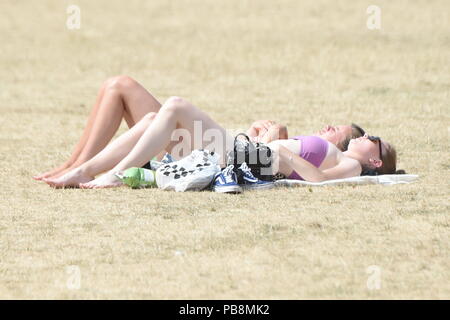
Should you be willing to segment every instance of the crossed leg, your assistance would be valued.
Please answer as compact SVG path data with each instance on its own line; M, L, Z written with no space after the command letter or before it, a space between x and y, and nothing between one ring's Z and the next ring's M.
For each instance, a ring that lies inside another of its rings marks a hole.
M159 112L161 104L143 87L138 82L127 76L119 76L108 79L104 82L99 91L96 101L88 119L87 124L80 139L68 160L57 168L33 177L35 180L52 179L59 177L73 169L78 167L93 157L107 145L117 131L123 117L130 129L149 112Z
M209 143L208 147L224 156L233 140L220 125L215 122L205 113L185 100L177 97L171 97L164 103L159 112L155 115L153 120L140 137L134 132L145 127L145 123L139 125L125 133L90 160L56 180L48 184L54 187L64 187L101 188L117 186L121 184L114 174L119 171L136 166L140 167L155 155L164 150L171 151L178 141L173 141L172 136L175 129L183 129L187 135L183 135L182 140L189 140L184 155L193 149L205 147ZM89 182L96 175L105 171L109 171L99 178ZM205 140L205 135L209 136Z

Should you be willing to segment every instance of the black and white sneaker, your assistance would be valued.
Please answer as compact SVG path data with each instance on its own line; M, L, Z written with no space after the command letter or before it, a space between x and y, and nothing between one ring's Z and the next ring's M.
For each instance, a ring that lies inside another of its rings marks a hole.
M216 174L213 184L213 191L223 193L242 193L242 188L238 185L237 180L237 174L233 171L234 167L233 165L229 165L220 172Z
M269 189L274 187L275 185L273 181L264 181L257 178L251 173L251 170L245 162L243 162L239 168L238 169L238 170L241 174L242 179L243 183L241 185L243 189Z

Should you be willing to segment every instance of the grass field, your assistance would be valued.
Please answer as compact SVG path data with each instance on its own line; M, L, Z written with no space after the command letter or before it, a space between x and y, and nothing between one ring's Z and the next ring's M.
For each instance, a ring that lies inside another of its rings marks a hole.
M0 1L0 162L0 298L12 299L131 298L166 299L345 299L450 298L449 140L450 82L450 9L448 0L416 1L298 1L294 0L148 1L64 1L56 0L24 1L4 0ZM109 76L128 74L139 81L162 102L170 96L182 96L203 109L227 128L244 128L257 119L272 119L286 124L291 134L308 134L326 124L345 124L353 121L397 146L400 168L421 176L418 182L407 185L278 189L227 196L210 192L180 193L122 188L103 190L54 190L30 177L66 161L80 136L100 84ZM381 7L381 30L368 30L366 8L373 3ZM68 5L77 4L81 11L81 29L71 31L66 26ZM375 276L380 287L373 286Z

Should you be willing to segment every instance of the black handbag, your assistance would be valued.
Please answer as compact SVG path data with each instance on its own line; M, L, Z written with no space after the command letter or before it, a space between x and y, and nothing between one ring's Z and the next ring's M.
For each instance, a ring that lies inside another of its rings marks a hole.
M245 133L240 133L235 137L233 150L228 153L227 161L227 165L234 165L234 170L238 176L238 180L241 179L239 170L238 169L243 162L246 162L247 166L251 169L252 174L257 178L264 181L273 181L274 177L272 173L272 151L268 146L262 143L253 143ZM243 136L247 139L238 139L239 136Z

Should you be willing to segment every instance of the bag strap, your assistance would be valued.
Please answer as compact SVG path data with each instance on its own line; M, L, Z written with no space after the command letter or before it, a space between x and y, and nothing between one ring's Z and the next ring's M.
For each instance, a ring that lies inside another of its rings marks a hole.
M247 134L245 133L241 133L237 134L235 138L234 143L236 143L236 142L238 138L238 137L242 135L243 136L247 139L248 142L252 142L251 141Z

